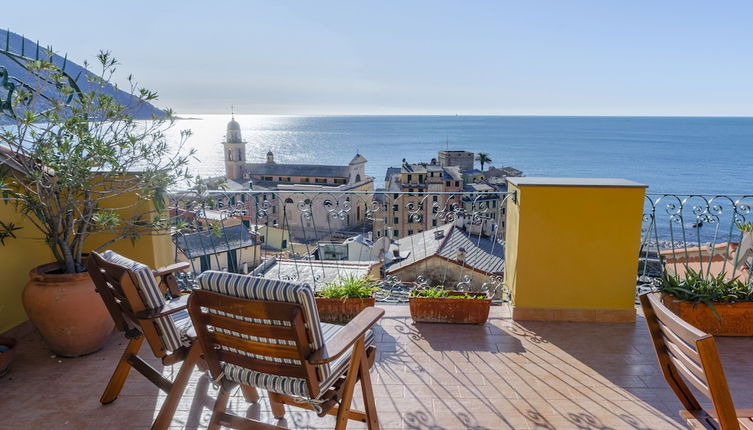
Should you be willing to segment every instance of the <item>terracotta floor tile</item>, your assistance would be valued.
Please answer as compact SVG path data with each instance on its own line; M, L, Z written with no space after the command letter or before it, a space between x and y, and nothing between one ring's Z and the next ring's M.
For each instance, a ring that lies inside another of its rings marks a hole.
M382 429L446 430L555 429L666 429L685 428L677 413L681 406L661 376L642 318L634 324L613 324L512 322L508 307L493 307L488 324L479 326L412 324L406 306L385 306L386 315L375 332L378 340L377 361L371 373ZM53 358L33 329L20 339L16 359L9 374L0 380L0 429L36 428L47 429L149 428L166 395L133 370L118 400L104 407L97 402L126 343L117 333L100 352L77 359ZM753 339L722 339L718 343L737 407L753 407L753 391L748 374L753 366ZM198 369L193 375L173 421L174 428L202 428L207 425L216 390ZM230 411L276 424L264 391L258 404L247 404L239 391L231 396ZM284 424L293 429L332 429L333 417L318 418L314 413L288 407ZM165 375L176 374L179 368L164 368L152 357L148 361ZM360 386L353 401L361 409ZM366 428L360 422L348 428Z

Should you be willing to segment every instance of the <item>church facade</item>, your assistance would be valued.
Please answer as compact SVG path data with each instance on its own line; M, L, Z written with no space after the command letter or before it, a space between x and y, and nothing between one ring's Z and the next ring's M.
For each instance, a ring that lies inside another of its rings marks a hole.
M251 220L255 223L278 226L287 229L300 240L321 238L336 232L353 230L366 223L366 209L373 198L374 178L365 174L366 158L357 153L347 165L331 165L278 163L271 151L267 152L265 163L247 163L247 142L243 140L239 123L233 117L228 124L223 147L227 189L235 191L248 190L261 192L262 203L269 206L263 219ZM337 210L345 210L338 217L333 216L332 207L325 204L327 200L332 201L333 197L340 206ZM252 217L260 218L257 211L251 206L249 212ZM301 216L302 208L310 213L309 217ZM256 202L248 202L249 206L259 205L258 192ZM356 191L361 193L350 195L337 193ZM245 199L240 194L236 199Z

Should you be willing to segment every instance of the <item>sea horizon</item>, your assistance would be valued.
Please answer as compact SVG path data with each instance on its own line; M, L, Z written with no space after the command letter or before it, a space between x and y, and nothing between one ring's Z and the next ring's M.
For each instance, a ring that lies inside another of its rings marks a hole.
M511 166L523 171L526 176L565 177L619 177L647 184L649 193L668 193L714 195L720 194L733 195L753 194L753 177L748 157L740 156L753 150L753 117L721 116L622 116L446 115L299 115L235 114L247 144L248 162L263 162L267 151L272 150L278 163L347 164L357 151L367 158L366 174L375 177L375 188L382 187L386 168L399 165L404 157L409 162L429 162L441 150L465 150L488 153L495 167ZM197 149L198 161L192 165L193 171L203 177L224 175L222 141L230 114L192 114L190 118L180 119L173 130L190 129L194 132L187 145Z

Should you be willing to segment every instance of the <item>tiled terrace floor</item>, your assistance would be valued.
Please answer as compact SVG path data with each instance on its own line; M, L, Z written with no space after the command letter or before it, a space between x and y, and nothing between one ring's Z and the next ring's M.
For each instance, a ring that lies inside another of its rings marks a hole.
M407 306L388 306L386 315L377 331L379 354L372 372L381 426L385 429L447 430L454 429L669 429L685 427L677 420L679 404L660 376L642 318L635 324L548 323L514 323L505 307L494 307L488 324L481 326L411 324ZM125 344L116 333L104 350L86 357L71 359L54 358L34 333L21 337L16 360L9 375L0 380L0 429L89 428L148 428L164 396L141 376L133 371L119 399L105 407L97 401ZM753 338L723 338L719 340L725 366L738 407L753 407ZM173 423L176 428L202 428L207 424L215 391L204 375L196 371ZM332 428L333 421L298 409L289 409L284 425L295 429ZM230 407L236 412L273 422L266 399L255 405L246 404L239 392L235 394ZM165 368L166 375L178 369ZM363 428L358 422L350 428Z

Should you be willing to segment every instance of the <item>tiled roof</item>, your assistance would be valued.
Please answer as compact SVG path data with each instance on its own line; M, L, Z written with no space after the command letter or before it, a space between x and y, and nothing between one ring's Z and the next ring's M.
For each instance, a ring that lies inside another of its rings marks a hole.
M330 177L343 178L348 178L349 174L349 166L343 166L306 164L288 164L266 163L248 163L247 169L251 175L269 175L292 176Z
M471 235L462 229L450 223L439 227L402 238L397 241L400 250L406 249L411 251L406 258L389 266L386 273L392 273L410 265L436 255L446 258L460 264L457 260L457 253L460 248L465 248L465 266L487 273L501 273L504 269L504 253L502 245L493 239ZM438 239L435 235L435 231L442 231L444 236Z
M326 284L345 276L362 276L368 274L370 268L373 263L368 263L337 261L328 261L292 260L271 258L267 260L253 271L252 275L261 276L272 279L291 280L308 284L316 289L322 288Z
M209 230L183 235L175 239L176 245L188 258L195 258L247 247L255 245L255 241L251 238L250 234L244 225L237 225L219 228L219 237L215 231Z

